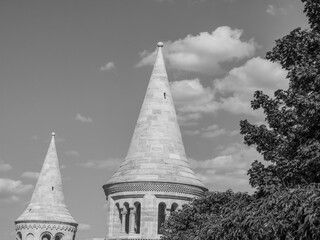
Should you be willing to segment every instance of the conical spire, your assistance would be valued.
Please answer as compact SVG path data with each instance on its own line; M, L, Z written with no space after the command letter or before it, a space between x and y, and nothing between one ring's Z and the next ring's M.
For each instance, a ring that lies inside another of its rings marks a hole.
M64 196L62 190L62 183L54 137L56 133L52 133L52 139L41 171L36 185L30 202L27 208L23 213L16 221L16 223L26 221L30 222L35 221L45 221L62 222L74 224L77 224L70 214L64 202Z
M111 178L106 185L123 182L151 181L158 182L168 182L186 184L198 186L204 189L204 186L191 169L187 160L183 143L171 94L166 70L162 52L163 43L158 42L158 52L145 97L126 158L118 170Z

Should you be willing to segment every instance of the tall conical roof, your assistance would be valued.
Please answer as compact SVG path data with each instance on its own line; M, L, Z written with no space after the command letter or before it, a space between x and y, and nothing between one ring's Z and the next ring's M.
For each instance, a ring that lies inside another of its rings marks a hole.
M72 217L69 212L65 204L64 200L64 196L62 190L62 183L54 137L56 135L52 132L52 139L41 171L36 185L30 202L27 208L23 213L16 221L17 222L49 221L58 222L63 222L72 224L77 225L76 221Z
M166 70L161 49L163 45L160 41L158 44L158 51L156 59L145 97L126 158L118 170L107 183L107 185L124 182L150 181L159 182L168 182L186 184L198 186L204 189L204 186L191 169L187 160L174 106L170 89Z

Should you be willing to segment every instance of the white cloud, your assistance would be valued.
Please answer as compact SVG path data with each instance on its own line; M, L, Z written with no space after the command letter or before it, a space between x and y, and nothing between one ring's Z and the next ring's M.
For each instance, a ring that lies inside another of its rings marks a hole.
M170 41L166 42L163 49L164 56L167 61L167 67L175 69L190 72L196 72L210 75L219 72L222 63L245 58L250 57L253 55L257 46L253 39L247 41L243 41L240 39L243 31L239 29L232 29L227 26L219 27L211 33L207 32L202 32L195 36L189 35L184 38L172 42ZM155 59L156 51L152 52L145 51L140 54L142 59L137 65L137 67L148 65L153 65Z
M29 184L25 185L20 181L4 178L0 178L0 203L6 203L15 202L19 200L19 197L16 195L21 195L26 193L30 191L33 187L34 186Z
M82 223L80 223L77 228L79 231L86 231L91 229L91 225Z
M277 8L273 5L268 5L267 8L266 12L269 14L274 16L275 15L287 14L287 11L283 8L281 7Z
M214 124L207 127L199 129L183 129L182 132L185 135L194 136L199 135L197 136L201 136L204 138L215 138L222 135L234 136L238 134L239 132L238 130L230 131L227 130L223 128L220 128L218 125Z
M190 80L175 81L170 83L171 87L171 90L175 105L178 111L184 113L211 112L215 112L218 108L217 104L213 104L215 98L213 89L210 87L204 88L199 79L194 79ZM195 86L197 87L190 87Z
M238 130L234 130L230 132L229 135L232 136L240 135L240 131Z
M259 57L255 57L247 61L243 66L232 69L224 78L213 80L212 86L204 88L199 79L177 81L171 82L171 89L178 114L183 116L196 113L213 113L219 110L223 110L235 114L247 114L255 116L260 116L261 112L251 110L251 101L256 90L262 90L267 94L273 96L273 92L278 89L286 89L288 86L288 80L285 78L287 73L282 69L280 65Z
M207 102L211 102L214 98L214 96L211 88L210 87L206 88L205 89L198 78L191 80L184 80L171 82L171 90L174 97L174 101L177 106L182 107L180 108L183 112L183 109L187 110L193 106L194 105L201 106Z
M198 121L201 117L201 114L199 113L184 113L186 114L181 113L176 117L178 117L178 121L180 126L194 126L198 124L197 119Z
M223 191L228 189L232 189L236 191L247 191L251 192L253 191L249 184L249 178L247 175L247 171L250 167L251 163L256 159L262 160L262 158L254 148L249 148L244 145L238 143L234 143L230 145L225 147L221 150L217 156L211 159L200 161L189 159L190 164L200 178L203 182L210 190L214 190Z
M268 5L266 12L272 15L275 15L276 14L276 10L274 6L272 5Z
M243 113L256 115L250 107L250 101L252 100L254 92L257 90L261 90L268 95L273 96L274 91L278 89L286 89L288 86L288 80L285 78L287 73L286 71L282 69L280 65L259 57L255 57L246 62L243 66L232 69L226 77L222 79L215 80L213 84L214 90L222 96L219 98L219 108L232 113L237 114Z
M39 172L32 172L26 171L28 172L24 172L21 176L21 177L29 179L38 179L38 178L40 174Z
M2 172L11 170L12 168L13 167L9 164L4 162L5 161L0 161L0 173L2 170Z
M199 79L198 79L176 81L170 82L171 91L178 114L178 119L180 124L181 122L183 126L190 125L195 125L193 123L201 118L201 113L208 112L214 112L218 110L218 106L214 100L215 98L213 89L210 87L204 88Z
M80 156L80 153L78 151L74 150L68 150L70 151L66 151L65 154L68 156L76 157Z
M183 134L186 135L192 136L199 135L200 134L200 130L196 129L197 130L183 130Z
M203 131L202 136L206 138L214 138L228 133L227 132L225 129L219 128L219 126L215 124L214 124L210 126L209 126L205 129Z
M111 71L116 69L114 62L109 62L104 65L106 66L102 66L100 69L100 71Z
M88 123L92 123L93 121L94 120L90 117L87 117L83 116L79 113L78 112L75 118L75 119L80 121L83 122Z
M119 167L123 160L117 159L108 159L106 160L89 160L86 162L82 163L78 163L77 165L83 167L89 168L102 169L107 169L105 168L111 169L115 169L115 170Z

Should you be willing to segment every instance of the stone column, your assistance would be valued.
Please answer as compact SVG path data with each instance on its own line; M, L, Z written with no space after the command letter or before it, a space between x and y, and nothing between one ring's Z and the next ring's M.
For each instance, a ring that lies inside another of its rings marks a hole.
M134 231L135 225L135 216L136 212L134 208L130 208L129 224L129 234L133 234L136 232Z
M171 209L170 208L166 208L165 215L165 220L167 220L171 214Z
M125 209L124 208L121 212L121 233L124 234L125 234L125 230L126 218L127 210Z
M155 196L151 193L147 192L144 197L143 201L141 205L141 217L140 234L142 239L156 239L158 238L157 231L157 205L155 200Z

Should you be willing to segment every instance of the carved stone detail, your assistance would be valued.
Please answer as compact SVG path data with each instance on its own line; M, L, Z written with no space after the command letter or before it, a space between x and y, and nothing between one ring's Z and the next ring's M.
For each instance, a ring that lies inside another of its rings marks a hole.
M146 192L144 191L163 192L172 192L177 193L188 194L196 196L202 196L206 190L205 188L200 187L191 185L160 182L133 182L129 183L125 183L107 184L103 186L106 196L116 193L121 192L137 192L141 191Z
M54 230L68 232L76 232L78 227L70 225L61 223L21 223L17 223L15 229L16 231L25 230L29 230L33 229L37 230L40 229L50 231Z

